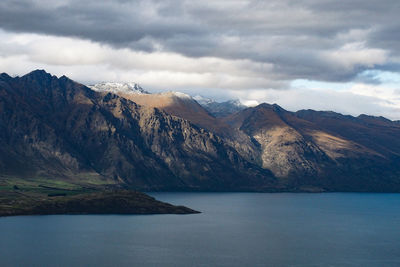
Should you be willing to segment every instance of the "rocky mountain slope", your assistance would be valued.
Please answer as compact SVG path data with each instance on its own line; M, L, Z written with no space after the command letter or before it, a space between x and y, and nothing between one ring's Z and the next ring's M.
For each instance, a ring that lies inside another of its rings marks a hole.
M254 138L260 144L262 167L269 169L278 177L289 184L298 186L311 185L338 191L398 191L400 180L399 156L398 158L400 130L398 124L387 120L377 122L370 117L362 116L357 118L330 112L300 111L295 113L286 111L277 105L262 104L256 107L247 109L224 118L225 122Z
M192 97L186 94L178 92L169 92L153 94L144 94L139 92L127 93L121 90L116 90L112 87L107 90L113 92L122 97L132 101L144 107L160 109L169 114L176 117L182 118L201 128L205 129L223 138L225 143L231 146L236 150L247 160L253 163L259 163L258 156L258 150L250 137L242 132L232 127L219 118L215 117L210 113ZM107 92L106 88L103 87L102 92ZM93 88L99 88L96 84Z
M143 190L244 190L268 188L277 183L271 173L246 160L220 137L181 118L170 115L156 108L140 106L126 98L110 93L99 93L73 81L64 76L59 78L42 71L35 71L22 77L12 78L6 74L0 74L0 171L2 175L25 177L44 177L82 180L93 179L97 181L109 180Z
M135 85L111 84L104 83L94 91L65 77L58 78L43 71L35 71L22 77L12 78L6 74L0 74L0 175L15 177L43 177L100 183L120 184L142 190L208 190L231 191L243 190L260 191L400 191L400 124L383 118L363 115L358 117L346 116L331 112L320 112L309 110L290 112L276 105L263 104L217 115L208 111L191 97L180 93L171 92L158 94L149 94Z

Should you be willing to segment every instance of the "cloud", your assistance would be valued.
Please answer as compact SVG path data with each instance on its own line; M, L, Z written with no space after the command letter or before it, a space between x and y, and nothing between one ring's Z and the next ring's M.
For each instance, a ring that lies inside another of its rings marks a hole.
M119 49L124 48L134 51L174 53L190 58L218 58L228 60L244 60L266 64L273 66L268 72L275 80L288 81L299 78L329 81L348 81L356 77L362 71L393 64L388 56L398 55L400 39L398 32L400 22L397 18L400 8L397 0L363 0L340 2L329 0L278 0L269 1L219 0L195 2L184 0L175 0L97 1L91 0L83 1L73 0L55 1L43 0L33 1L23 0L19 1L3 0L0 4L0 27L7 31L36 33L50 35L74 37L112 46Z
M55 74L61 75L65 74L83 83L91 83L103 80L122 81L135 81L146 85L154 90L204 88L236 89L247 88L279 88L288 84L275 80L272 75L263 75L273 69L270 64L242 59L235 60L212 57L193 58L172 52L165 52L157 51L151 52L135 51L125 48L116 49L108 45L104 45L86 40L67 37L46 36L38 34L19 34L0 31L0 39L4 40L0 45L0 51L8 51L0 54L0 71L16 73L22 75L34 68L43 68Z
M374 65L383 64L387 61L387 52L382 49L376 49L366 48L364 43L357 42L355 43L349 43L340 48L336 50L330 51L325 53L324 56L327 60L344 68L348 70L352 70L358 66L363 66L373 68Z

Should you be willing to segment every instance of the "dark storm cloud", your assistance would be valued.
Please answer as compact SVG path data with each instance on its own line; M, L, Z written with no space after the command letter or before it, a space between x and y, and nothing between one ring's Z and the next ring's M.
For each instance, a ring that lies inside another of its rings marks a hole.
M199 33L200 30L194 25L183 23L177 18L159 17L151 12L157 12L158 4L153 5L143 1L73 1L44 1L20 1L16 3L13 1L4 1L0 2L0 26L7 31L40 33L63 36L74 36L111 44L118 47L133 46L145 37L152 37L160 40L172 38L172 36L182 34L188 35Z
M256 62L273 64L275 76L283 80L301 78L330 81L347 81L356 77L364 70L382 68L399 63L388 60L389 56L399 56L400 42L400 21L398 17L400 10L400 2L396 0L366 0L344 1L322 0L242 1L180 1L176 0L162 1L151 0L141 1L75 1L55 1L1 0L0 5L0 27L8 31L17 32L29 32L63 36L73 36L111 45L119 48L126 47L135 50L149 51L158 50L175 52L191 57L200 57L209 56L230 59L246 59Z

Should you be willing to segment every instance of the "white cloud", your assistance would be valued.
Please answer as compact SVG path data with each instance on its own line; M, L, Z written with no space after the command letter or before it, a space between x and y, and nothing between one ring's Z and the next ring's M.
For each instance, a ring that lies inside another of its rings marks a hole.
M379 101L379 105L396 109L400 109L400 85L398 89L389 87L372 85L364 84L356 84L350 88L349 91L350 92L357 95L372 97Z
M323 52L321 56L329 61L350 70L360 66L371 68L378 64L382 64L386 62L388 56L387 51L381 49L367 48L364 42L354 42L352 43L348 43L336 50Z
M271 72L273 68L272 64L253 62L247 59L237 60L222 59L214 57L191 58L173 52L140 52L127 49L119 49L85 40L65 37L58 37L33 34L21 34L0 32L1 39L6 41L0 42L0 49L9 53L1 53L2 59L0 63L1 71L8 72L12 71L22 75L26 72L38 68L43 68L50 72L60 75L66 74L72 78L82 82L95 82L103 80L135 81L157 90L176 88L174 89L200 87L210 88L214 87L234 89L266 87L278 87L283 85L272 77L264 77L263 73Z

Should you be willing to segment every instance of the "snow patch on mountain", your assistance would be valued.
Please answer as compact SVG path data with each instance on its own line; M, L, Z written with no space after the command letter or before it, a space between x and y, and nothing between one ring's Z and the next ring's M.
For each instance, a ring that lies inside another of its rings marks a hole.
M131 82L129 83L108 82L107 82L104 82L96 84L87 86L95 91L104 92L120 93L135 94L150 94L150 93L144 90L139 84Z
M197 95L193 97L185 93L173 91L151 94L152 96L165 96L183 100L188 101L195 101L208 111L211 114L217 117L223 117L232 114L241 110L245 109L247 107L239 99L235 99L222 102L218 102L210 98L204 97L200 95ZM87 86L93 90L101 92L111 92L117 94L139 95L146 94L150 94L150 93L144 90L141 86L136 83L129 83L107 82L98 83L98 84Z
M238 99L230 100L222 102L218 102L212 99L208 98L198 95L192 98L194 99L210 113L216 117L223 117L237 112L246 108L246 106Z
M192 98L195 100L201 105L208 105L213 104L211 105L219 104L230 105L240 107L247 106L238 99L234 99L221 102L216 101L210 98L204 97L200 95L197 95Z
M192 98L197 101L200 105L206 105L216 102L216 101L210 98L207 98L200 95L197 95Z

